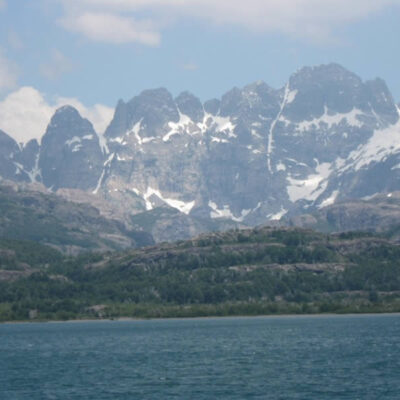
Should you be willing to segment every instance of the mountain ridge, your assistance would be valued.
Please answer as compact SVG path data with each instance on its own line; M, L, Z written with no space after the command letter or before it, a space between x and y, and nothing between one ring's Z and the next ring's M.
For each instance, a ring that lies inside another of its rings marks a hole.
M400 140L399 110L383 80L379 79L364 82L355 74L336 63L304 68L293 73L284 87L276 90L259 81L229 91L220 98L202 102L193 94L184 91L175 98L164 88L146 90L126 102L118 101L113 118L102 137L95 132L92 125L70 106L63 107L55 113L40 144L31 143L20 149L2 135L7 144L0 155L0 175L18 181L39 181L52 191L79 190L99 197L112 208L120 208L119 203L124 205L126 216L150 211L160 206L171 207L188 216L213 221L230 220L237 224L252 226L308 212L340 201L399 190Z

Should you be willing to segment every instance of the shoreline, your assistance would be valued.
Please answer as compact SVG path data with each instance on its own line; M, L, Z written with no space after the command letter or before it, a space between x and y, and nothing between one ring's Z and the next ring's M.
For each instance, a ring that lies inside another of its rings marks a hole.
M101 323L124 322L163 321L203 320L242 319L257 319L300 318L312 318L335 317L371 317L400 316L400 312L389 312L375 313L367 312L365 313L326 313L304 314L283 314L249 315L215 316L184 317L156 318L123 317L109 318L97 318L91 319L85 318L81 319L61 320L38 320L4 321L0 322L0 326L5 324L9 325L16 324L37 324L44 323L48 324L77 323Z

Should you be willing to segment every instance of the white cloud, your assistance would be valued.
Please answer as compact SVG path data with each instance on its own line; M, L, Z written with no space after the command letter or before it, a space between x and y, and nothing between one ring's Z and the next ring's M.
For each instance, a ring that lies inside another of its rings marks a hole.
M82 34L89 39L95 41L118 44L136 42L147 45L154 46L158 45L160 41L160 34L152 29L152 24L147 21L137 21L132 18L128 18L116 15L103 13L93 13L87 12L77 16L70 16L62 19L60 22L66 29Z
M121 27L115 34L106 26L101 27L97 24L93 24L88 18L80 19L79 24L80 28L75 30L93 39L117 43L121 42L120 34L124 25L127 37L131 37L131 41L136 41L135 36L140 32L144 32L140 26L139 13L145 12L152 20L155 26L161 27L167 17L172 21L177 21L182 18L192 17L214 23L218 25L234 25L258 32L277 32L296 37L301 37L315 41L332 38L335 34L335 28L339 25L350 23L367 17L389 6L400 5L400 0L340 0L189 0L61 0L65 5L67 14L78 16L83 16L87 13L102 13L104 20L107 14L111 21L115 18L123 18ZM106 31L102 34L97 31L101 28ZM131 22L127 14L135 18ZM124 17L117 17L118 14L124 14ZM128 34L131 29L135 34ZM140 41L145 44L150 44L145 41ZM152 30L151 34L158 34Z
M70 72L73 68L73 64L61 51L57 50L53 50L50 60L45 64L40 65L40 71L47 79L54 80L58 78L66 73Z
M43 134L52 115L53 109L44 99L38 91L31 87L23 87L18 90L8 95L0 104L0 128L15 139L18 142L26 142L33 138L40 139Z
M17 68L15 64L5 57L0 48L0 92L6 90L11 89L16 86L17 80Z
M102 133L112 118L113 114L113 109L103 105L97 104L91 107L84 106L78 99L59 97L52 102L48 102L40 92L32 87L23 87L8 95L0 104L0 129L4 131L20 143L25 143L34 138L40 140L44 133L48 124L56 109L63 105L69 104L73 106L80 112L82 116L90 120L97 132Z

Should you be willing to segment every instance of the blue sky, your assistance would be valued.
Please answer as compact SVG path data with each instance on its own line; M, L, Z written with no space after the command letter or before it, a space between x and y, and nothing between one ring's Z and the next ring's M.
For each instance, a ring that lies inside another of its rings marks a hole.
M234 86L241 86L260 79L277 88L282 86L294 71L302 66L337 62L366 79L372 79L378 76L386 81L396 101L400 101L400 45L400 0L199 0L0 0L0 128L21 141L41 136L55 108L67 102L77 107L82 114L90 119L98 130L103 130L112 115L112 109L120 97L127 101L143 89L164 86L177 96L183 90L191 91L203 100L220 96Z

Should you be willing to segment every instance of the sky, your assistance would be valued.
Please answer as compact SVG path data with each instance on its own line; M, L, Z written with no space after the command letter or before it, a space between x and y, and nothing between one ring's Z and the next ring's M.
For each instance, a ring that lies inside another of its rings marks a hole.
M380 77L385 80L396 101L400 102L400 0L47 0L0 0L0 128L19 142L26 142L32 138L40 139L54 111L63 104L70 104L93 123L96 130L102 133L112 117L118 99L128 100L145 89L165 87L175 96L187 89L204 101L214 97L218 98L235 86L240 87L261 79L276 89L284 86L290 75L301 67L337 62L366 80Z

